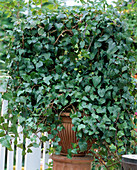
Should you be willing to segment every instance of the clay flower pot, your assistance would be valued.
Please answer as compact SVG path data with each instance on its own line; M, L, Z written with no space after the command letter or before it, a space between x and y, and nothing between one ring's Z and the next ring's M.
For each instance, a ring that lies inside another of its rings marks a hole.
M91 162L94 160L93 157L89 156L81 157L72 157L72 159L69 159L65 156L57 155L53 155L52 154L51 159L53 159L53 170L91 170Z
M68 153L68 149L72 148L72 143L78 143L78 141L76 135L76 131L75 133L72 129L73 126L72 121L69 115L70 113L65 112L65 114L64 112L61 116L62 120L62 123L65 129L61 129L63 130L59 132L58 135L58 137L62 140L59 143L60 146L62 146L62 149L60 154L63 155L67 155ZM81 152L79 150L78 154L74 154L73 156L82 157L80 156L85 156L88 152L88 151L92 145L95 141L91 142L87 142L87 143L88 144L87 151Z

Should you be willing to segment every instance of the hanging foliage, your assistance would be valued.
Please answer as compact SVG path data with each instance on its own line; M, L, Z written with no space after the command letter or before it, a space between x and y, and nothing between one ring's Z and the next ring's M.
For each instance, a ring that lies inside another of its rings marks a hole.
M31 140L35 142L35 138L39 131L43 133L45 132L49 133L48 138L45 136L40 137L42 141L54 139L53 145L55 149L55 153L58 155L61 149L58 143L60 140L57 135L62 129L60 115L68 109L71 110L71 116L73 125L73 130L77 132L78 144L75 144L73 149L69 150L69 156L77 152L76 146L79 145L80 151L87 150L87 141L96 141L90 150L97 160L107 168L116 167L120 164L120 155L127 153L136 153L136 133L134 129L135 124L133 122L135 121L134 114L136 110L136 98L130 94L129 88L136 89L132 83L131 70L134 66L135 59L132 55L131 47L133 42L132 38L128 34L125 24L119 18L113 9L107 8L105 4L96 5L93 2L81 7L66 7L61 6L53 11L47 10L45 15L33 16L15 22L12 34L12 45L9 51L7 58L9 64L8 68L11 78L8 85L8 92L2 97L9 100L9 109L7 117L12 122L11 127L4 123L4 118L1 118L0 135L1 137L0 142L10 149L10 144L11 134L14 134L15 140L18 136L17 129L17 120L24 127L23 132L28 139L32 133L37 134Z

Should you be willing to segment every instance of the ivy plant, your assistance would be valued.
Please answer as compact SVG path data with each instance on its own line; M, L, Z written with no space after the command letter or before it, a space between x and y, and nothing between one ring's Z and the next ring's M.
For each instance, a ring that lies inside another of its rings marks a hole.
M127 31L125 24L120 19L116 12L104 3L98 4L92 2L88 3L80 7L66 7L61 6L57 9L51 11L47 9L46 13L36 16L31 16L25 19L19 19L14 24L14 29L12 33L11 47L7 56L9 74L11 78L8 85L7 93L2 97L9 100L8 114L0 119L1 126L0 127L0 142L10 149L10 139L14 136L16 145L18 136L17 127L17 122L23 126L23 132L26 137L32 140L32 145L36 146L35 140L38 132L48 133L48 137L43 135L40 141L53 140L54 153L59 154L61 147L57 145L60 140L57 134L62 128L60 114L69 109L73 125L73 130L77 132L78 144L74 144L74 149L69 150L69 156L76 151L75 146L78 145L81 152L87 150L87 141L96 140L89 152L106 168L117 167L120 162L120 155L127 153L132 153L136 152L136 134L134 128L136 121L134 114L136 110L136 100L133 94L130 93L130 88L135 89L133 82L132 84L131 70L134 66L135 59L132 53L131 49L133 42ZM12 122L10 127L3 121L6 118Z
M124 20L127 24L129 28L129 31L134 41L134 49L133 47L134 54L136 58L136 64L137 62L137 49L136 51L137 45L137 33L136 29L137 25L137 2L134 0L130 1L132 0L127 1L123 0L118 0L116 3L116 8L121 14L121 16L120 16L122 20ZM132 73L134 76L137 72L137 64L135 70L134 69Z
M60 5L59 4L57 0L29 0L28 4L24 1L20 0L7 0L9 1L0 0L0 9L1 7L0 16L0 70L7 72L7 70L5 70L5 63L7 51L8 45L9 47L10 32L13 28L13 23L16 18L24 18L30 15L37 15L43 13L44 13L47 8L51 9L56 8ZM1 71L0 74L1 76Z

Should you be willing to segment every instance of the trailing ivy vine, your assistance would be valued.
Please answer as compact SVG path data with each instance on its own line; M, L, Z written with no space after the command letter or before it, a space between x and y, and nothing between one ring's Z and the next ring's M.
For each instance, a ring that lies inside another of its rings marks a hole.
M120 16L122 20L123 20L128 24L129 30L130 33L134 41L134 47L133 49L136 60L136 64L137 62L137 49L136 51L137 47L137 29L136 31L137 23L137 2L134 0L124 1L126 0L119 0L116 2L116 6L117 10L121 13L121 16ZM133 74L134 76L137 72L137 64L135 70L133 70Z
M77 132L78 144L73 145L74 148L69 150L69 156L77 152L76 146L79 145L80 151L87 150L87 141L96 141L90 150L91 154L107 169L113 167L117 168L120 162L120 155L127 153L135 153L137 149L136 146L136 134L134 127L136 122L134 115L136 108L136 98L130 93L129 88L136 89L132 83L131 70L134 66L135 59L132 55L131 46L134 44L132 38L128 35L127 28L113 9L107 8L106 4L97 5L93 2L81 7L72 7L66 8L62 6L52 11L47 10L45 14L30 17L18 20L14 24L14 29L12 33L11 46L7 59L9 64L8 68L10 77L7 93L2 97L9 100L9 114L5 116L12 122L11 127L6 124L2 116L0 120L1 125L0 128L1 143L10 149L10 145L11 133L16 140L18 136L17 127L17 122L23 126L23 132L27 138L31 137L32 145L36 146L35 141L38 132L49 132L48 138L43 135L40 139L43 141L54 139L53 145L55 149L55 153L58 155L61 149L58 143L60 139L57 137L58 131L62 130L60 115L68 109L71 109L71 116L73 125L73 130ZM33 137L30 135L35 134Z

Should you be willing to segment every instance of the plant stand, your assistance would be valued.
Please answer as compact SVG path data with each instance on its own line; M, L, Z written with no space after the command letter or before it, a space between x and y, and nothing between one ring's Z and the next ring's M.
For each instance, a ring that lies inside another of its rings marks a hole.
M137 155L123 155L122 158L122 170L137 170Z
M91 170L91 162L94 160L92 156L76 157L72 157L72 159L68 159L66 156L58 155L52 155L51 158L53 161L53 170Z

